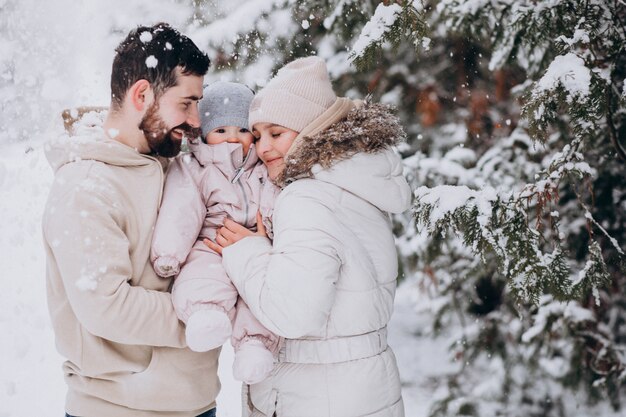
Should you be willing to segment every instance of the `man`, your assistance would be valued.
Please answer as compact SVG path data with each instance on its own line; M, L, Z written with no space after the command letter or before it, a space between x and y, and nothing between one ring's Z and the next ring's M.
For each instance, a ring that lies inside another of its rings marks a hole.
M202 83L210 61L193 42L166 24L161 23L151 27L138 27L117 47L111 75L112 100L108 115L100 127L77 127L74 135L52 143L46 149L47 156L56 173L43 218L43 230L47 260L48 304L59 352L67 359L63 366L67 384L66 413L70 416L95 417L187 416L215 416L215 399L220 388L217 372L218 349L198 354L186 348L183 328L173 309L169 292L170 280L159 278L154 272L149 261L150 246L163 183L163 168L156 156L171 157L179 152L183 135L195 135L200 125L197 104L202 94Z

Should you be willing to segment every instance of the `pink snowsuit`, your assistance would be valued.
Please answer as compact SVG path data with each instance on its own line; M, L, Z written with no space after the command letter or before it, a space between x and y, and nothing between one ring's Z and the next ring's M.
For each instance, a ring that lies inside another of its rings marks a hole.
M186 323L191 314L202 309L222 310L230 319L233 327L232 342L235 350L250 337L261 340L267 349L273 353L277 352L280 339L268 330L253 316L233 285L222 266L222 258L203 243L204 237L214 241L217 229L223 225L224 219L229 218L248 228L255 229L257 210L261 213L264 224L270 233L273 204L279 190L268 178L266 168L259 159L252 143L245 161L241 145L236 143L205 144L198 139L189 142L191 153L183 154L174 159L167 172L162 201L154 232L151 257L156 274L164 277L178 274L172 289L172 297L175 310L181 320Z

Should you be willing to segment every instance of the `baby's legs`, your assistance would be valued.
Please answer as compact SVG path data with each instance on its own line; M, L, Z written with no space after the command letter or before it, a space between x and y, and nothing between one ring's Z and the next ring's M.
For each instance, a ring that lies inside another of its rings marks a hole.
M221 257L209 249L201 242L196 242L174 283L172 290L173 304L179 318L186 323L186 337L189 348L195 351L207 351L221 346L232 334L231 321L234 317L234 306L237 299L236 289L228 278L221 264Z
M260 382L269 376L274 366L274 356L278 352L280 343L280 338L272 333L261 324L252 314L243 299L238 298L236 310L237 310L233 327L232 343L235 350L235 356L233 366L233 374L235 379L242 381L248 384L254 384Z

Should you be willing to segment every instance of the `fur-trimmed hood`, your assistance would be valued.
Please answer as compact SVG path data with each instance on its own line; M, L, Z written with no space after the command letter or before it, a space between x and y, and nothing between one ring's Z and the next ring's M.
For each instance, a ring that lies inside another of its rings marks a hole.
M320 132L309 137L299 137L300 142L292 146L293 152L287 153L285 169L276 181L277 185L283 187L301 178L313 178L334 184L372 203L382 210L395 213L404 211L410 206L411 192L402 172L401 158L390 148L404 140L406 136L398 118L392 113L390 106L366 103L351 110L346 117Z

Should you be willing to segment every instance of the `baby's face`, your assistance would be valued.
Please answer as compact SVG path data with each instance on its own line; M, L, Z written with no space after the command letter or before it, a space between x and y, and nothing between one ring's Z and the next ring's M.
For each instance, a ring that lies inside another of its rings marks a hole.
M239 143L242 145L244 157L246 155L254 139L252 133L247 129L236 126L221 126L210 131L205 137L207 144L217 144L225 142L232 143Z

